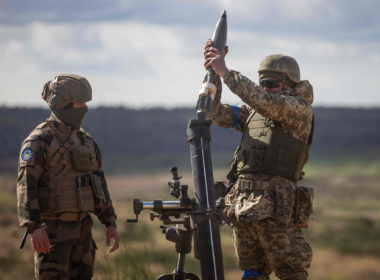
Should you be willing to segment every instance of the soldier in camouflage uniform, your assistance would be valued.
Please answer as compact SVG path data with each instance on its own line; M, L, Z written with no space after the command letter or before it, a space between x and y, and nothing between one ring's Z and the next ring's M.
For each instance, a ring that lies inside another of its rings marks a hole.
M234 128L243 133L241 143L235 153L231 170L227 177L233 184L225 199L226 203L225 213L233 220L233 239L239 267L243 272L242 279L269 280L269 274L273 271L280 280L306 280L308 275L306 269L311 265L312 250L304 238L301 228L307 227L312 205L312 188L297 186L297 182L303 175L302 169L307 160L312 138L313 116L311 105L313 101L313 92L311 84L307 81L301 81L298 64L293 58L283 55L270 55L263 60L259 69L259 86L238 72L227 68L222 54L212 46L210 39L204 47L205 68L212 67L217 75L215 82L217 89L213 96L214 108L207 116L219 127ZM220 103L221 95L221 82L219 77L223 77L224 83L247 105L235 106Z
M92 279L96 246L91 234L92 220L89 213L94 213L106 227L107 246L110 246L113 238L114 242L110 252L115 251L119 246L119 238L116 228L116 217L102 169L101 155L98 147L93 138L80 127L83 118L87 110L86 102L92 100L92 91L89 82L81 76L72 74L62 74L44 85L42 97L48 104L51 110L51 117L36 127L27 138L23 141L19 159L17 189L19 222L21 227L26 227L33 243L35 264L35 279Z

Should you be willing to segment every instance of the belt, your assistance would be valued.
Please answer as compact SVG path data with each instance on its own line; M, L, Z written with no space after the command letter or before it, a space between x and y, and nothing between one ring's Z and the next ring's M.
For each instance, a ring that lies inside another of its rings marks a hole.
M41 219L44 220L57 220L65 222L72 222L81 221L88 216L88 212L77 212L79 213L71 212L63 212L65 213L60 213L56 214L52 213L41 214Z
M246 192L251 191L275 191L275 189L273 185L272 185L267 181L261 181L249 179L243 179L239 178L236 183L237 185L237 189L240 191Z

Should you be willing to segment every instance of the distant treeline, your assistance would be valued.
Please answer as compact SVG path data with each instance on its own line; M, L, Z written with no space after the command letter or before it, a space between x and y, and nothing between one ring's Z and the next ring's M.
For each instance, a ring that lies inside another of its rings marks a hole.
M190 169L189 149L186 137L186 129L188 121L195 116L195 110L191 108L164 109L160 108L139 110L120 107L99 107L89 111L85 118L83 126L96 140L102 151L103 157L104 169L109 172L151 172L157 170L168 170L172 166L176 165L183 169ZM314 108L315 116L315 125L314 138L310 160L325 159L335 159L351 157L380 157L380 108L371 109L335 108L328 108L318 107ZM45 120L50 114L48 109L12 108L0 107L0 173L5 172L16 173L18 155L21 143L34 127ZM212 138L211 147L214 166L221 167L227 166L235 148L240 142L240 133L234 130L212 126Z

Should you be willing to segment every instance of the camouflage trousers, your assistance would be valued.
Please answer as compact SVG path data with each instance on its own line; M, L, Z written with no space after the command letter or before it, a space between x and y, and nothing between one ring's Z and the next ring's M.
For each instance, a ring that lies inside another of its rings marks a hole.
M245 279L269 280L269 275L273 270L277 277L282 280L306 280L308 275L306 270L310 265L312 256L312 252L311 248L304 238L302 231L292 223L285 225L278 225L273 218L269 218L233 227L233 234L235 250L238 260L238 265L241 270L252 270L264 273L264 275L251 277Z
M37 280L48 280L57 279L61 280L74 279L82 280L91 279L93 273L96 245L92 238L91 228L93 223L91 217L87 216L82 222L69 222L47 221L48 228L46 229L52 246L51 252L47 254L34 252L35 268L35 276Z

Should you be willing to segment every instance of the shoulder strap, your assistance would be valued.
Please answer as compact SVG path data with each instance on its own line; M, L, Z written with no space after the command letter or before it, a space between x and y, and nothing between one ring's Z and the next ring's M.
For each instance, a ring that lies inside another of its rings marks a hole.
M248 117L243 129L243 136L244 135L246 128L248 125L250 121L257 112L256 111L252 109L252 111L250 115ZM241 140L238 148L239 150L242 143L243 139L243 137L242 135Z
M72 131L67 138L62 141L53 130L50 130L50 131L58 140L60 144L60 145L57 150L53 153L53 155L50 160L46 163L46 168L49 169L55 166L58 162L58 161L69 148L74 142L73 143L72 137L74 133L75 130Z

